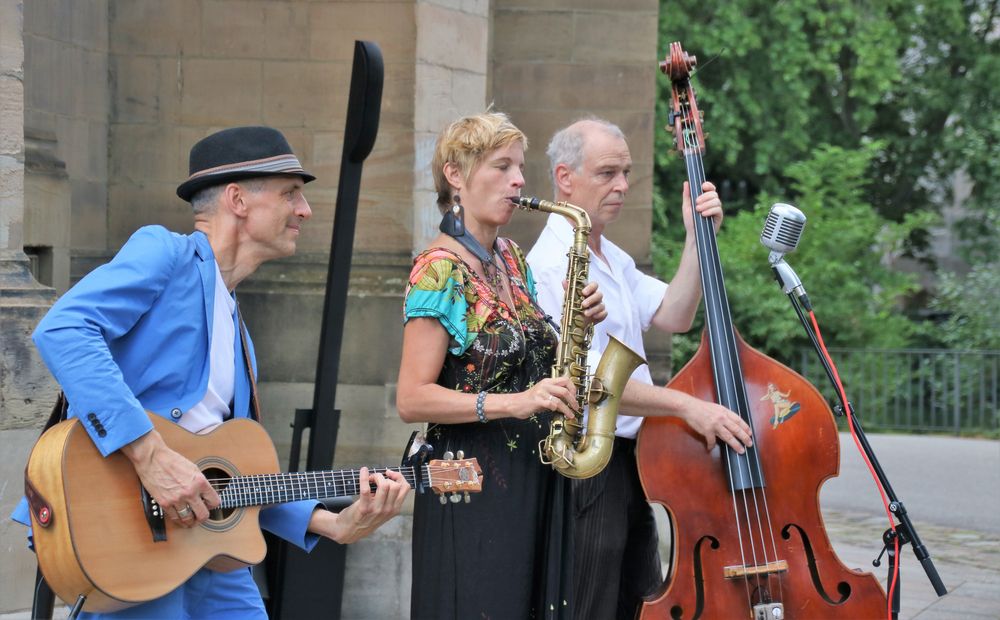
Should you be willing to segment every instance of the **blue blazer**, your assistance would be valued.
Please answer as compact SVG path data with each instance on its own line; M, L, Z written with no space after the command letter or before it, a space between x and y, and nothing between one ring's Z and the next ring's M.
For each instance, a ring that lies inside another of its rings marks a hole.
M70 416L79 417L98 450L106 456L152 430L147 411L177 422L185 412L201 401L207 390L210 367L210 337L213 328L216 263L209 241L202 231L187 235L175 234L160 226L147 226L136 231L112 260L91 272L59 299L38 325L32 337L43 359L67 396ZM302 548L311 549L319 539L305 530L317 502L305 501L270 507L261 511L261 526ZM250 417L250 384L242 350L241 334L237 325L235 336L234 417ZM24 499L11 517L23 523L31 524ZM252 341L247 343L256 377L256 364Z

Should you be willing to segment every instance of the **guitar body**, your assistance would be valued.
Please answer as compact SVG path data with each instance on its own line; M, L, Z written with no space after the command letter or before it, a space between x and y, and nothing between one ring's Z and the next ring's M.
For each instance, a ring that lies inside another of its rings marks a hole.
M26 475L52 511L48 526L42 526L32 509L33 536L39 565L52 590L70 605L81 595L88 597L83 610L93 612L114 611L163 596L179 586L203 566L218 571L228 571L262 562L267 549L258 523L259 506L212 511L210 519L194 528L183 528L144 505L142 488L130 461L119 452L103 458L77 419L68 420L53 427L38 440L29 458ZM231 420L206 435L196 435L158 416L150 415L155 427L170 447L196 463L210 480L279 472L278 458L270 438L260 425L248 419ZM166 539L153 540L156 527Z

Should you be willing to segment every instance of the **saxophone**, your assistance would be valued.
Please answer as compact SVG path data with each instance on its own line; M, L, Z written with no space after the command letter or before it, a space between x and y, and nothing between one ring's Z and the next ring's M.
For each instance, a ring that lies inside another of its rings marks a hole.
M586 434L581 436L583 425L579 418L569 419L558 413L553 417L549 434L539 445L541 461L567 477L581 479L594 476L608 464L612 452L620 396L632 372L645 360L612 335L594 374L588 378L587 356L593 332L593 324L585 325L582 306L582 290L588 282L589 258L587 246L591 228L590 216L581 208L565 202L552 202L535 198L521 197L513 201L520 209L560 214L572 220L575 240L568 253L567 288L564 298L556 360L552 368L552 378L567 376L575 386L578 407L582 413L585 404L590 406Z

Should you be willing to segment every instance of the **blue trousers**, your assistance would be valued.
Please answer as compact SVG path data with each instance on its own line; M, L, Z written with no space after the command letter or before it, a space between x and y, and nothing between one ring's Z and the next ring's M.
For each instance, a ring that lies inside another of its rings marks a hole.
M203 569L194 574L187 582L165 596L118 612L103 614L81 613L78 617L83 620L103 619L114 620L202 620L238 620L251 619L268 620L259 590L253 579L250 568L223 573Z

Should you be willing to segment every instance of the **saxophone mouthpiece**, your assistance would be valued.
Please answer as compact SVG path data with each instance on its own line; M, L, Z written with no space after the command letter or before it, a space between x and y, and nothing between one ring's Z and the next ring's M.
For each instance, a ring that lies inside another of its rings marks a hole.
M517 207L528 210L538 210L542 200L536 197L514 196L509 198Z

